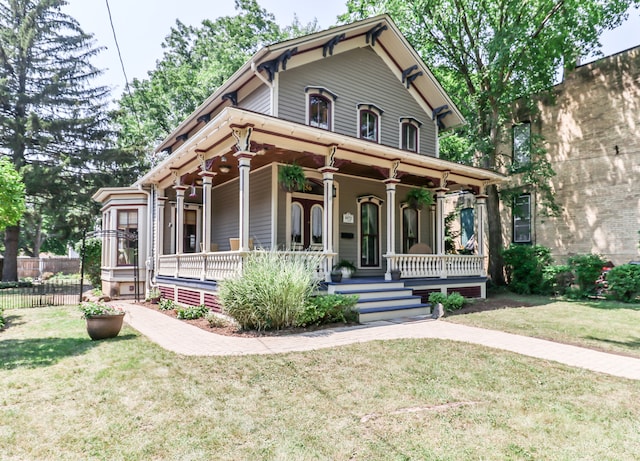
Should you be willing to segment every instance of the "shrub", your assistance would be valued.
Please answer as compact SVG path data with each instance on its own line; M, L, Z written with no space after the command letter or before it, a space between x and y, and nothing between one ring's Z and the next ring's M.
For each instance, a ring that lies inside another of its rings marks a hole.
M566 294L568 289L570 288L573 282L574 278L571 268L567 265L552 265L543 268L543 286L545 287L545 291L553 294L562 295Z
M640 295L640 265L629 264L625 264L613 268L607 273L608 291L616 299L625 302L632 302L636 297Z
M569 258L568 263L575 277L575 279L583 296L587 296L594 293L597 287L596 282L602 272L602 269L606 262L601 256L594 254L584 254L580 255L576 255Z
M445 311L449 312L457 310L461 308L467 300L459 293L453 292L448 295L446 295L440 292L432 292L429 296L429 301L433 304L441 303Z
M191 320L200 318L204 316L209 312L209 308L203 304L199 306L195 306L181 307L176 309L177 318L180 319Z
M545 267L551 265L552 261L550 249L540 245L533 245L511 244L509 248L503 250L503 254L508 287L512 291L519 294L542 294L546 292L543 272Z
M222 302L224 312L236 320L243 329L279 329L296 325L299 317L306 308L309 299L319 283L314 278L316 269L321 261L321 256L310 257L306 255L287 254L274 251L258 251L249 254L244 262L242 275L221 282L219 297Z
M171 310L176 308L176 303L173 301L169 299L160 299L159 303L158 304L158 308L161 310Z
M232 323L229 319L215 312L209 310L203 317L208 321L210 327L215 328L223 328L228 326Z
M353 309L358 300L358 295L327 294L311 297L306 307L300 314L297 321L298 326L316 325L341 322L351 322L357 320L357 313Z
M4 312L4 308L0 306L0 329L4 328L5 324Z
M93 287L101 287L101 262L102 246L100 238L89 238L85 240L84 259L84 274ZM78 242L76 245L76 251L82 255L82 242Z

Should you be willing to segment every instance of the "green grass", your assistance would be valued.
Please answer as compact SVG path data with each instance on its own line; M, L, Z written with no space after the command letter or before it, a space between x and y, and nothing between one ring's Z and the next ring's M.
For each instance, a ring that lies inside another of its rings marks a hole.
M640 388L639 383L468 344L433 340L378 341L309 352L247 357L183 357L163 350L126 326L117 339L90 342L76 307L8 310L9 327L0 333L0 456L4 460L150 460L482 460L631 460L640 458Z
M628 304L610 301L564 301L541 297L508 295L500 295L512 300L512 308L446 317L446 321L547 339L640 358L640 304ZM537 304L530 307L519 307L525 303Z

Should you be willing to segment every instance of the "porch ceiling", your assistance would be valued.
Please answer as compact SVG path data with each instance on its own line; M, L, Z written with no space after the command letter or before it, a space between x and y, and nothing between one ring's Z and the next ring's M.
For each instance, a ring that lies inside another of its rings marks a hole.
M332 165L338 169L338 173L381 180L395 176L402 183L414 186L437 187L445 183L448 189L478 189L486 184L501 182L505 177L491 171L467 166L425 155L417 154L293 122L234 108L227 108L192 137L188 139L164 161L140 179L135 185L154 183L165 189L178 181L186 185L192 184L204 168L216 174L212 181L215 186L238 177L238 163L234 155L239 150L231 129L252 127L250 150L254 155L251 161L251 169L257 169L274 162L285 163L295 163L305 168L318 169L326 165Z

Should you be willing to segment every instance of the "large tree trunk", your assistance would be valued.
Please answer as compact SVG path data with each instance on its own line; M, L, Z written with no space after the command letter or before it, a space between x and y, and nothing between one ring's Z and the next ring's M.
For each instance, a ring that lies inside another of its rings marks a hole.
M497 188L494 184L486 188L488 197L487 202L488 225L489 239L489 262L488 273L494 285L505 285L504 270L504 261L502 255L503 244L502 235L502 229L500 211L500 200Z
M17 259L18 253L18 243L20 227L17 225L15 226L10 226L5 229L5 250L3 266L2 281L18 281Z

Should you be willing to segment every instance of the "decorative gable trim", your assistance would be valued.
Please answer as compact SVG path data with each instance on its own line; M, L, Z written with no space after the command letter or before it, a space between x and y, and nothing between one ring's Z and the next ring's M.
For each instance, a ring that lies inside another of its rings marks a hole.
M388 29L388 25L382 25L382 23L378 23L378 24L369 30L366 34L366 43L371 45L373 48L375 45L377 40L384 31Z
M290 49L285 51L276 58L271 60L266 61L258 65L257 70L262 72L263 70L267 72L269 81L272 82L274 78L276 73L280 71L280 64L282 64L282 70L286 70L287 61L294 55L298 53L298 49L297 47Z
M345 40L346 35L343 32L342 34L334 36L333 38L323 45L323 57L327 57L327 52L331 56L333 55L333 51L335 46L341 41Z

